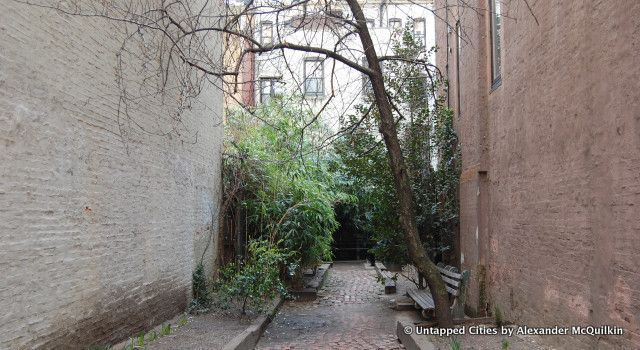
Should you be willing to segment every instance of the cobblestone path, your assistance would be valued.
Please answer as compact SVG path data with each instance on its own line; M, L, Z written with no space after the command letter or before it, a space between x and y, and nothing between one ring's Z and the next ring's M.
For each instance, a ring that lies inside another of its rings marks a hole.
M287 301L275 319L267 329L256 348L263 349L405 349L397 340L395 333L396 319L410 317L416 313L411 311L398 312L389 308L390 300L401 294L384 295L383 286L377 282L375 270L365 266L364 262L337 262L330 270L324 286L319 293L318 300L303 302Z

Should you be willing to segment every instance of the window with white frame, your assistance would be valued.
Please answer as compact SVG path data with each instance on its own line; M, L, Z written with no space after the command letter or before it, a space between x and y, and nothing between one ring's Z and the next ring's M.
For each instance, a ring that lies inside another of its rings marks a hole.
M369 29L371 29L375 27L375 21L372 19L366 19L366 24Z
M268 45L273 43L273 23L270 21L262 21L260 24L260 43L263 45Z
M321 58L307 58L304 62L304 92L305 96L312 97L319 97L324 95L324 65L323 67L324 60Z
M494 87L500 83L501 79L501 31L502 27L501 8L500 0L489 0L490 6L490 13L491 49L491 60L492 64L491 67L492 85Z
M419 42L424 44L425 42L425 38L426 28L425 19L423 18L415 18L413 21L413 30L414 38Z
M259 80L259 99L260 103L267 103L277 92L277 85L279 81L279 78L271 77L261 77Z
M388 22L388 25L391 31L394 32L398 32L401 30L402 24L402 20L399 18L390 18Z

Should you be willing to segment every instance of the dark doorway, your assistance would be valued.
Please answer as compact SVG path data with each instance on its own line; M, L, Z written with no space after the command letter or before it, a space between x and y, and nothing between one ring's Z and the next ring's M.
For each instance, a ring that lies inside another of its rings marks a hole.
M346 207L336 206L336 217L340 224L339 228L333 235L333 242L332 249L334 260L363 260L368 258L369 241L368 234L362 230L358 228L353 219L352 213Z

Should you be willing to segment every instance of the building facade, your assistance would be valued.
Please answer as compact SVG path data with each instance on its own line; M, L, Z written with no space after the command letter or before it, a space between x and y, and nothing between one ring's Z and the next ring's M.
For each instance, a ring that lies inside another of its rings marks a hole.
M288 50L275 51L245 56L245 61L250 63L242 66L252 70L251 75L244 72L242 82L247 82L246 76L253 76L253 88L238 89L253 94L253 98L236 98L236 100L254 101L257 106L264 103L277 94L296 99L315 112L323 110L323 120L334 130L339 124L339 116L354 111L354 107L361 102L369 81L358 71L338 61L319 53ZM327 2L314 1L291 7L284 11L269 7L268 2L246 23L251 27L255 40L264 45L281 42L324 48L335 51L351 61L364 64L364 56L359 36L348 33L348 27L339 19L331 21L331 17L347 19L352 18L347 4L343 2ZM422 42L427 50L435 46L434 23L431 1L418 2L406 1L376 1L361 2L378 56L393 55L393 38L398 39L406 25L410 25L415 37Z
M531 325L610 325L625 328L625 336L602 336L548 337L549 341L574 349L640 348L640 182L640 3L632 0L597 2L593 1L537 2L488 0L461 1L437 0L436 38L439 48L438 64L449 78L449 103L456 112L455 122L460 138L463 161L460 189L460 265L471 272L470 295L467 299L469 312L482 314L497 307L513 322Z
M172 102L178 100L169 93L161 98L140 97L130 101L124 114L123 94L117 80L124 77L127 83L143 80L134 71L119 76L117 56L121 51L126 26L97 18L64 15L56 11L4 0L0 5L0 271L0 349L85 349L93 344L115 343L152 327L184 311L191 299L192 272L201 258L210 276L214 266L220 191L222 93L214 89L204 89L190 109L181 114L181 124L176 124ZM221 51L221 39L212 49Z

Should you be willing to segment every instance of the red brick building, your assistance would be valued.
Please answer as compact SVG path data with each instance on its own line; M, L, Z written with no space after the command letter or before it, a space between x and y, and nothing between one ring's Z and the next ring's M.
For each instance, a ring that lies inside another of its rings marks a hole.
M460 136L463 162L460 190L461 212L459 264L472 272L468 309L472 313L499 307L508 320L527 325L613 325L625 328L625 336L583 336L548 338L551 342L571 348L640 348L640 0L592 1L471 0L459 7L460 0L438 0L435 7L440 20L436 24L439 66L450 81L449 103L456 111L455 123Z

